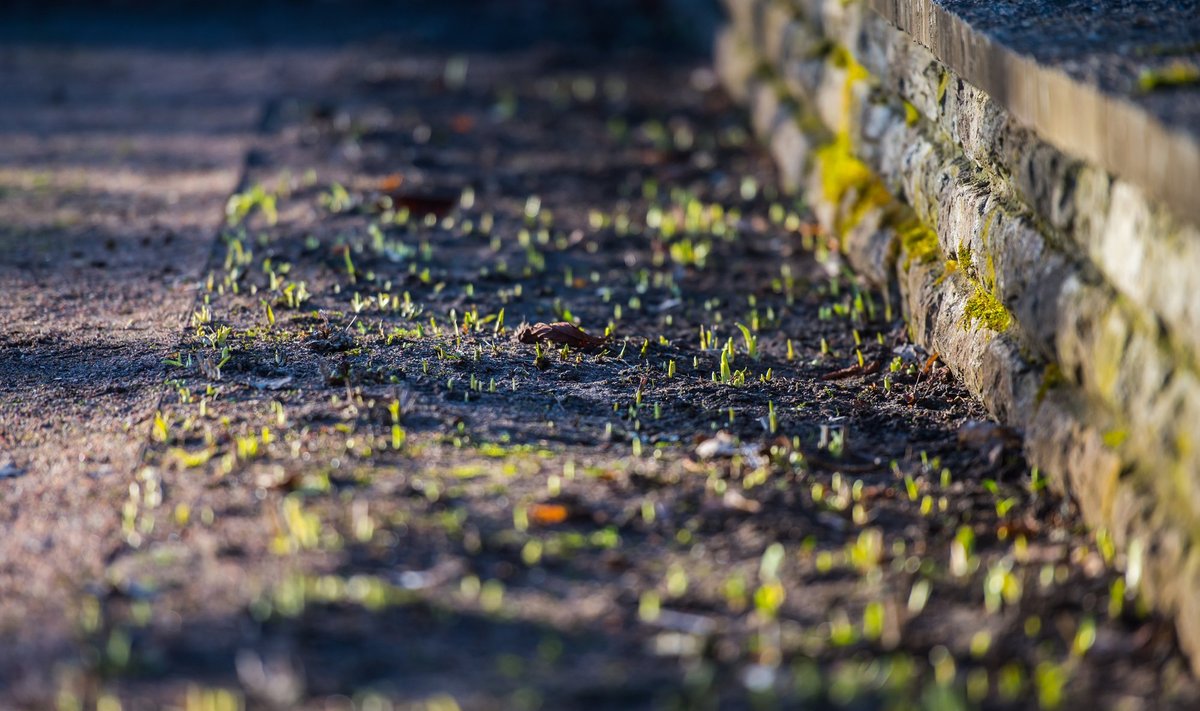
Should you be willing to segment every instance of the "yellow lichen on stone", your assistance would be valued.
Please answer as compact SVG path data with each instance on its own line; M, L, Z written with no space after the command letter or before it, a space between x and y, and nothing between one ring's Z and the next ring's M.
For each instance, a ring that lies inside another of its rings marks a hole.
M956 259L962 266L964 270L970 270L972 263L973 249L964 242L960 242L956 252Z
M1129 436L1128 430L1121 428L1113 428L1103 432L1102 437L1102 441L1107 448L1117 450L1125 443Z
M1174 500L1187 504L1186 513L1195 527L1200 514L1196 509L1195 497L1193 445L1191 439L1187 433L1182 431L1175 434L1173 452L1169 453L1173 459L1171 470L1171 478L1174 491Z
M922 263L934 262L942 256L936 233L922 223L914 216L911 216L897 225L896 230L905 254L905 269L909 268L913 262Z
M852 229L859 224L869 211L873 209L883 209L893 202L893 196L878 179L872 179L856 197L855 201L844 218L842 228L844 232Z
M835 207L833 228L845 248L846 235L873 210L884 210L881 227L892 225L905 255L905 270L915 263L932 263L943 258L936 234L895 198L871 168L853 153L851 123L855 114L855 85L871 79L870 73L843 46L833 46L827 59L831 65L846 72L843 88L842 124L831 141L814 152L814 164L818 171L823 198ZM911 127L921 118L915 106L905 102L906 121Z
M980 324L993 331L1001 333L1007 330L1012 322L1012 316L995 295L978 283L973 283L973 291L964 308L964 325Z
M1091 388L1109 402L1116 400L1122 369L1131 336L1128 321L1124 318L1118 305L1113 303L1097 325L1097 335L1090 350L1090 354Z
M841 241L844 249L846 236L872 209L886 210L896 201L883 183L868 166L854 155L851 137L851 123L855 108L855 85L870 79L870 73L843 47L835 45L829 50L828 61L830 65L846 72L842 90L842 121L833 140L815 151L814 162L819 172L823 196L835 209L833 229Z
M886 208L893 200L891 194L868 166L851 153L848 136L842 134L815 152L815 161L820 177L823 196L836 208L834 230L841 239L861 221L870 210ZM848 195L853 201L848 205L844 204Z
M937 102L939 106L942 104L950 79L950 72L943 70L941 74L937 91Z
M949 277L958 271L960 263L957 259L947 259L944 264L943 272L934 282L934 286L939 286Z
M856 82L870 78L870 72L860 63L852 55L844 46L834 45L829 51L829 61L834 66L847 71L847 87Z
M985 247L989 244L990 238L990 231L995 220L1000 211L1001 210L995 207L989 210L988 214L980 233L980 238L981 242Z
M997 278L996 277L996 271L994 255L989 253L986 257L985 262L986 272L984 276L984 284L989 291L995 291Z
M964 242L959 244L956 257L973 289L964 309L963 325L979 323L994 331L1005 332L1011 325L1013 318L996 293L996 273L993 255L987 254L985 259L984 274L980 275L973 264L973 249ZM986 222L984 229L989 229L995 213Z
M851 119L854 114L855 95L854 90L856 85L869 80L871 76L868 70L854 58L852 54L842 46L836 45L830 49L828 60L830 65L845 72L846 76L842 88L841 122L837 129L837 142L845 141L846 152L850 153L850 139Z

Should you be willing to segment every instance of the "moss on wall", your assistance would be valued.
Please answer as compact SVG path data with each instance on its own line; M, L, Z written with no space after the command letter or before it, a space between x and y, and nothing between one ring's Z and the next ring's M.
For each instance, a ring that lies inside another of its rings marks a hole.
M993 293L977 282L972 282L973 290L966 303L964 309L963 321L965 325L981 325L993 331L1002 333L1010 327L1013 319L1010 313Z

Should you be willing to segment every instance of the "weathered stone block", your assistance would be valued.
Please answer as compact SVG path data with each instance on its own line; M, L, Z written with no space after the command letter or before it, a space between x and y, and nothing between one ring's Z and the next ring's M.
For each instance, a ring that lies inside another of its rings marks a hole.
M1112 426L1112 415L1103 405L1085 400L1067 388L1045 389L1026 428L1026 447L1030 457L1050 474L1060 492L1073 494L1086 521L1090 526L1105 527L1111 520L1122 472L1122 459L1104 443L1104 432Z
M1107 224L1085 243L1089 253L1117 289L1138 304L1147 307L1163 319L1179 341L1194 353L1200 352L1200 300L1195 297L1195 286L1200 270L1200 226L1180 224L1163 211L1148 204L1140 190L1127 183L1118 181L1112 187ZM1196 188L1200 195L1200 184Z
M730 25L720 31L714 43L714 66L719 79L731 97L740 102L745 103L747 99L750 85L757 63L757 58L745 45L737 30Z
M813 139L800 128L800 119L791 117L785 117L775 127L768 139L769 149L779 171L779 177L786 191L793 192L800 188L810 167Z

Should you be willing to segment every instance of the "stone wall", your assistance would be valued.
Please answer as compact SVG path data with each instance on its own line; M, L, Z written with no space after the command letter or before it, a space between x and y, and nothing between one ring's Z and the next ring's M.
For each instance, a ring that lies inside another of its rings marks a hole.
M1200 210L1200 191L1187 156L1200 142L1157 121L1149 108L977 36L961 18L929 20L941 7L932 0L727 0L729 20L717 40L717 70L727 90L750 107L754 129L770 147L787 187L803 191L823 226L839 237L846 256L862 277L900 295L913 338L947 362L997 419L1024 431L1029 460L1077 502L1087 522L1112 537L1133 592L1175 617L1183 645L1200 670L1200 300L1200 229L1192 219ZM1078 107L1081 126L1088 110L1115 111L1127 131L1141 117L1148 154L1121 160L1108 127L1071 134L1058 113ZM1008 78L1002 98L995 64L1029 62L1028 74ZM1162 180L1163 164L1179 173ZM955 32L956 43L938 34Z

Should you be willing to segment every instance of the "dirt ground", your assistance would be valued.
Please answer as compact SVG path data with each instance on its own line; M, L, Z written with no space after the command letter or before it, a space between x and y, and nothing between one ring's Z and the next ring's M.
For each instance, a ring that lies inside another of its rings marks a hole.
M656 2L606 2L587 10L517 0L484 4L262 3L254 9L198 6L183 21L124 3L8 10L0 53L0 295L0 707L80 709L393 708L1194 708L1200 693L1167 623L1137 601L1137 561L1119 561L1107 536L1090 532L1022 459L1018 434L994 426L933 355L910 344L892 298L862 289L797 196L777 195L772 167L675 17Z

